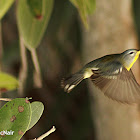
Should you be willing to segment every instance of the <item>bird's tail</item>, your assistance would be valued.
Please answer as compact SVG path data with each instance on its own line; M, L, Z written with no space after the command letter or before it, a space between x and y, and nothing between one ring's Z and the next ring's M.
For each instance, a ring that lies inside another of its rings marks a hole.
M69 93L73 88L81 82L84 78L83 73L77 72L79 73L76 73L72 75L71 76L66 78L67 79L62 79L61 83L61 87L64 88L64 91Z

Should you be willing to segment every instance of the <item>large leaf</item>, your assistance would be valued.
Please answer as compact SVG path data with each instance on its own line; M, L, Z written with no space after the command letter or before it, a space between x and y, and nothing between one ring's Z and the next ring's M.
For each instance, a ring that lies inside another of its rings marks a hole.
M30 123L31 117L31 109L30 102L24 98L17 98L5 104L0 110L0 132L3 133L7 131L8 132L12 131L10 135L4 134L6 135L0 135L0 139L5 140L19 140L27 130L28 127ZM13 136L12 134L13 131Z
M92 14L95 9L95 4L96 6L95 0L70 0L78 10L82 20L85 26L88 28L88 25L87 18L89 14Z
M0 0L0 21L3 16L4 16L11 6L13 4L14 0Z
M41 116L43 112L44 108L44 106L41 102L35 101L36 102L32 102L31 105L31 109L32 113L30 125L29 124L28 131L30 129L37 123Z
M20 34L23 38L23 40L25 44L29 49L36 48L39 44L42 38L46 28L49 21L50 17L53 7L53 1L55 0L43 0L39 1L42 2L42 18L40 20L33 15L30 9L31 7L28 5L27 0L20 0L18 1L17 10L17 16L18 26Z
M19 86L18 80L14 77L8 74L1 72L0 73L0 91L14 90L15 89Z

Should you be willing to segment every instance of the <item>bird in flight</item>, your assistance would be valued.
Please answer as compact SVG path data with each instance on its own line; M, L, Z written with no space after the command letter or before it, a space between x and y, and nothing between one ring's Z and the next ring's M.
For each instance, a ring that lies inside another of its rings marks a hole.
M132 103L136 103L140 102L140 86L137 82L131 70L131 68L135 62L138 58L140 53L140 51L135 49L130 49L118 54L113 54L104 56L100 58L94 60L85 65L83 68L74 74L64 79L62 79L61 84L62 88L64 88L64 91L69 93L72 89L76 87L81 81L85 79L90 78L96 87L97 87L108 97L119 102L131 104Z

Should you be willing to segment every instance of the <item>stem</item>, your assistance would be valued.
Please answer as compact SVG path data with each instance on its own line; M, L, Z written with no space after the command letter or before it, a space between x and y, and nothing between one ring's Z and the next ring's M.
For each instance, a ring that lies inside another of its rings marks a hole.
M26 49L24 45L22 37L20 35L20 48L21 62L21 67L19 75L19 80L20 82L18 92L19 90L19 95L22 96L23 96L24 90L25 85L27 76L27 58Z
M0 69L0 71L2 66L1 65L2 65L2 61L3 49L2 36L2 25L0 20Z
M0 101L11 101L13 99L9 98L0 98Z
M35 85L40 88L42 87L42 83L41 72L38 59L36 51L36 49L31 49L31 54L33 62L35 68L34 79Z
M36 139L36 138L33 140L42 140L43 139L52 133L56 130L55 126L53 126L50 130Z

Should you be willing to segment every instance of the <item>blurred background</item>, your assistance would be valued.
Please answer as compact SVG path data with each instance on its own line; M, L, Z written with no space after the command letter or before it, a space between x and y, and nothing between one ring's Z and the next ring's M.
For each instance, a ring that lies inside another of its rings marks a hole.
M91 56L89 60L88 51L91 55L91 50L87 47L86 49L86 42L90 42L91 37L86 37L88 32L83 26L76 8L67 0L55 0L53 11L50 21L42 41L40 45L37 49L37 53L41 69L41 73L43 81L43 88L37 88L34 86L33 77L34 68L33 63L28 49L27 51L28 65L28 69L25 92L23 97L33 97L32 101L40 101L44 104L45 108L44 112L41 118L37 124L23 136L23 140L36 138L50 129L53 125L56 127L56 131L46 138L44 139L51 140L94 140L98 139L96 126L93 122L94 111L92 110L91 103L95 100L91 100L90 89L88 84L86 80L84 81L76 88L69 94L65 93L60 87L61 79L68 76L73 73L77 71L86 63L93 59ZM13 5L12 7L4 17L2 20L2 37L3 47L2 66L2 70L11 74L18 77L21 65L20 53L19 46L19 39L16 18L15 11L16 5ZM99 13L95 12L93 15L94 20L91 21L92 15L89 19L90 24L88 24L98 28L90 29L91 33L97 35L102 30L104 31L103 25L108 28L105 23L104 17L101 16L102 8L107 11L107 15L116 19L121 15L119 9L114 9L115 5L117 6L114 1L110 2L112 5L105 0L100 0L97 4L97 11L100 11ZM140 0L133 0L131 4L132 8L131 11L132 15L133 27L133 31L135 34L135 38L137 41L137 47L138 47L140 36ZM12 98L17 97L18 92L13 92L3 93L2 96ZM115 51L111 48L108 48L108 52L121 52L127 48L120 45L120 49L117 49L117 45L115 45ZM117 27L110 21L106 21L115 29L125 23L121 22ZM93 45L102 45L102 41L103 43L105 38L100 35L101 43L97 42ZM111 10L106 9L111 9L119 13L112 15ZM124 11L124 15L127 19L130 13L125 13ZM103 48L98 47L100 49L96 51L98 56L98 52ZM123 6L124 3L120 1L118 3ZM108 41L112 41L112 38L107 38ZM96 21L100 16L100 21L96 22ZM98 57L104 55L102 52ZM115 33L110 36L117 36ZM117 42L123 42L118 39ZM132 27L128 26L129 30ZM109 4L107 7L105 3ZM98 6L101 8L98 10ZM99 27L95 26L99 24ZM90 46L94 47L95 46L89 45ZM121 138L123 140L126 138Z

